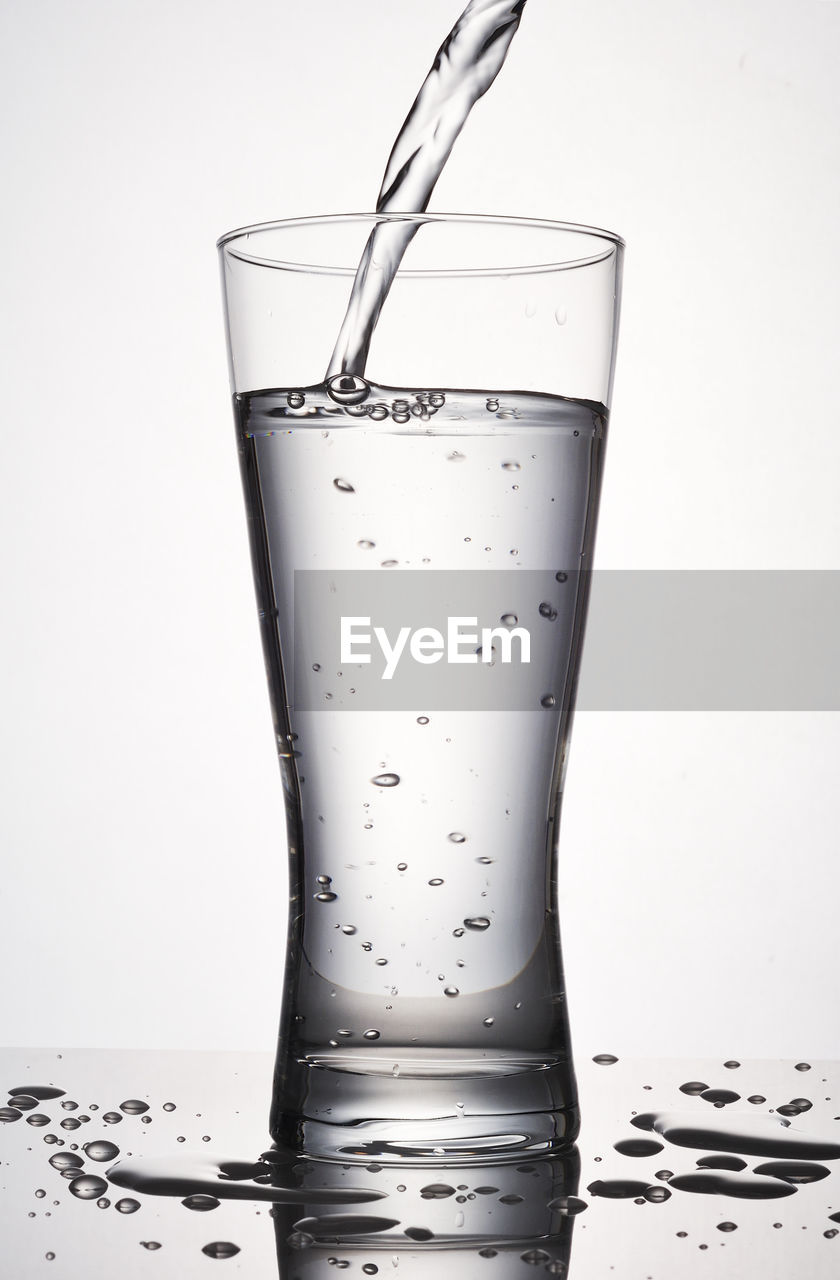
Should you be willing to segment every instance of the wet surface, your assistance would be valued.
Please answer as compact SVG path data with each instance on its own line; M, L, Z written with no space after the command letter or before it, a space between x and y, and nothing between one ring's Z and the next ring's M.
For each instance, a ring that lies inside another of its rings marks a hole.
M543 1274L584 1280L687 1280L694 1277L828 1280L840 1273L840 1124L839 1063L625 1060L607 1054L578 1062L584 1120L579 1149L557 1156L469 1167L312 1161L265 1145L272 1064L270 1055L24 1051L0 1051L0 1147L4 1254L15 1259L15 1280L44 1276L75 1280L106 1276L190 1280L216 1268L252 1280L332 1280L337 1270L353 1275L511 1280Z

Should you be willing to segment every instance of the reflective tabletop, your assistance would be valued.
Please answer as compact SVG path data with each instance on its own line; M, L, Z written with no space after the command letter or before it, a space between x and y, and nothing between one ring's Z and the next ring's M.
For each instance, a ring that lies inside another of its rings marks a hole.
M435 1280L505 1280L556 1274L578 1280L780 1280L825 1280L840 1274L840 1123L839 1064L816 1061L624 1060L607 1053L578 1063L583 1123L580 1141L571 1151L499 1164L351 1165L313 1161L270 1147L267 1123L273 1058L263 1054L0 1049L0 1144L4 1271L15 1280L45 1276L60 1280L134 1279L170 1280L228 1273L255 1280L334 1280L336 1273L410 1280L434 1275Z

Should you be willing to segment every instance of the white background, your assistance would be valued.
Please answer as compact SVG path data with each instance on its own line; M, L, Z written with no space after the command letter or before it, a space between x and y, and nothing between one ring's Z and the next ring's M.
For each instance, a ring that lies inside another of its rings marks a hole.
M285 862L281 799L259 644L229 402L214 238L231 227L270 218L370 208L393 139L460 0L73 0L6 1L2 14L3 173L2 574L2 1040L28 1045L271 1048L274 1040L283 949ZM824 0L530 0L506 67L468 125L431 203L438 210L543 216L607 226L627 237L625 307L597 558L601 568L840 568L837 348L839 4ZM666 715L581 714L576 721L562 835L566 965L577 1053L840 1057L840 967L837 940L840 719L836 714Z

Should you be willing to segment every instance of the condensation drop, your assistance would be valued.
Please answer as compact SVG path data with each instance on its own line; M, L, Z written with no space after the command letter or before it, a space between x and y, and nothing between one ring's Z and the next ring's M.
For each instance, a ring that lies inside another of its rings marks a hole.
M357 934L357 927L353 925L342 925L341 928L341 932L346 935L351 936Z
M0 1123L12 1123L22 1118L22 1113L19 1109L12 1107L2 1107L0 1110Z
M809 1071L811 1068L811 1064L804 1062L799 1063L795 1064L795 1070L802 1072Z
M176 1110L176 1104L171 1102L163 1103L163 1110L166 1112L172 1112Z
M717 1229L722 1232L727 1233L737 1230L737 1224L730 1221L725 1221L717 1224Z

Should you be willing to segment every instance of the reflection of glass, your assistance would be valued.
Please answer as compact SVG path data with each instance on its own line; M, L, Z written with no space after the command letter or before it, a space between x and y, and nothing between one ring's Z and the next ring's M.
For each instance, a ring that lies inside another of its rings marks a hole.
M551 223L406 214L306 220L231 233L221 243L233 387L260 615L286 799L291 864L290 929L272 1127L276 1140L316 1155L347 1159L463 1161L549 1150L574 1140L579 1120L570 1053L556 903L556 827L585 613L615 346L622 243L608 233ZM418 224L372 340L368 376L322 380L371 224L391 220ZM409 647L392 681L379 674L370 636L367 664L339 648L340 616L367 619L392 641L404 625L427 646ZM428 659L452 619L475 619L478 639ZM328 624L316 598L318 581L340 605Z
M357 1166L339 1171L333 1162L306 1161L297 1165L296 1185L311 1190L341 1186L371 1188L386 1193L382 1200L334 1212L323 1205L277 1205L274 1210L280 1280L335 1280L335 1268L343 1262L357 1275L409 1275L413 1278L471 1276L470 1265L486 1266L486 1259L496 1258L505 1278L537 1273L566 1276L568 1272L574 1215L583 1203L576 1199L581 1164L575 1147L558 1157L534 1159L523 1164L474 1164L439 1168Z

